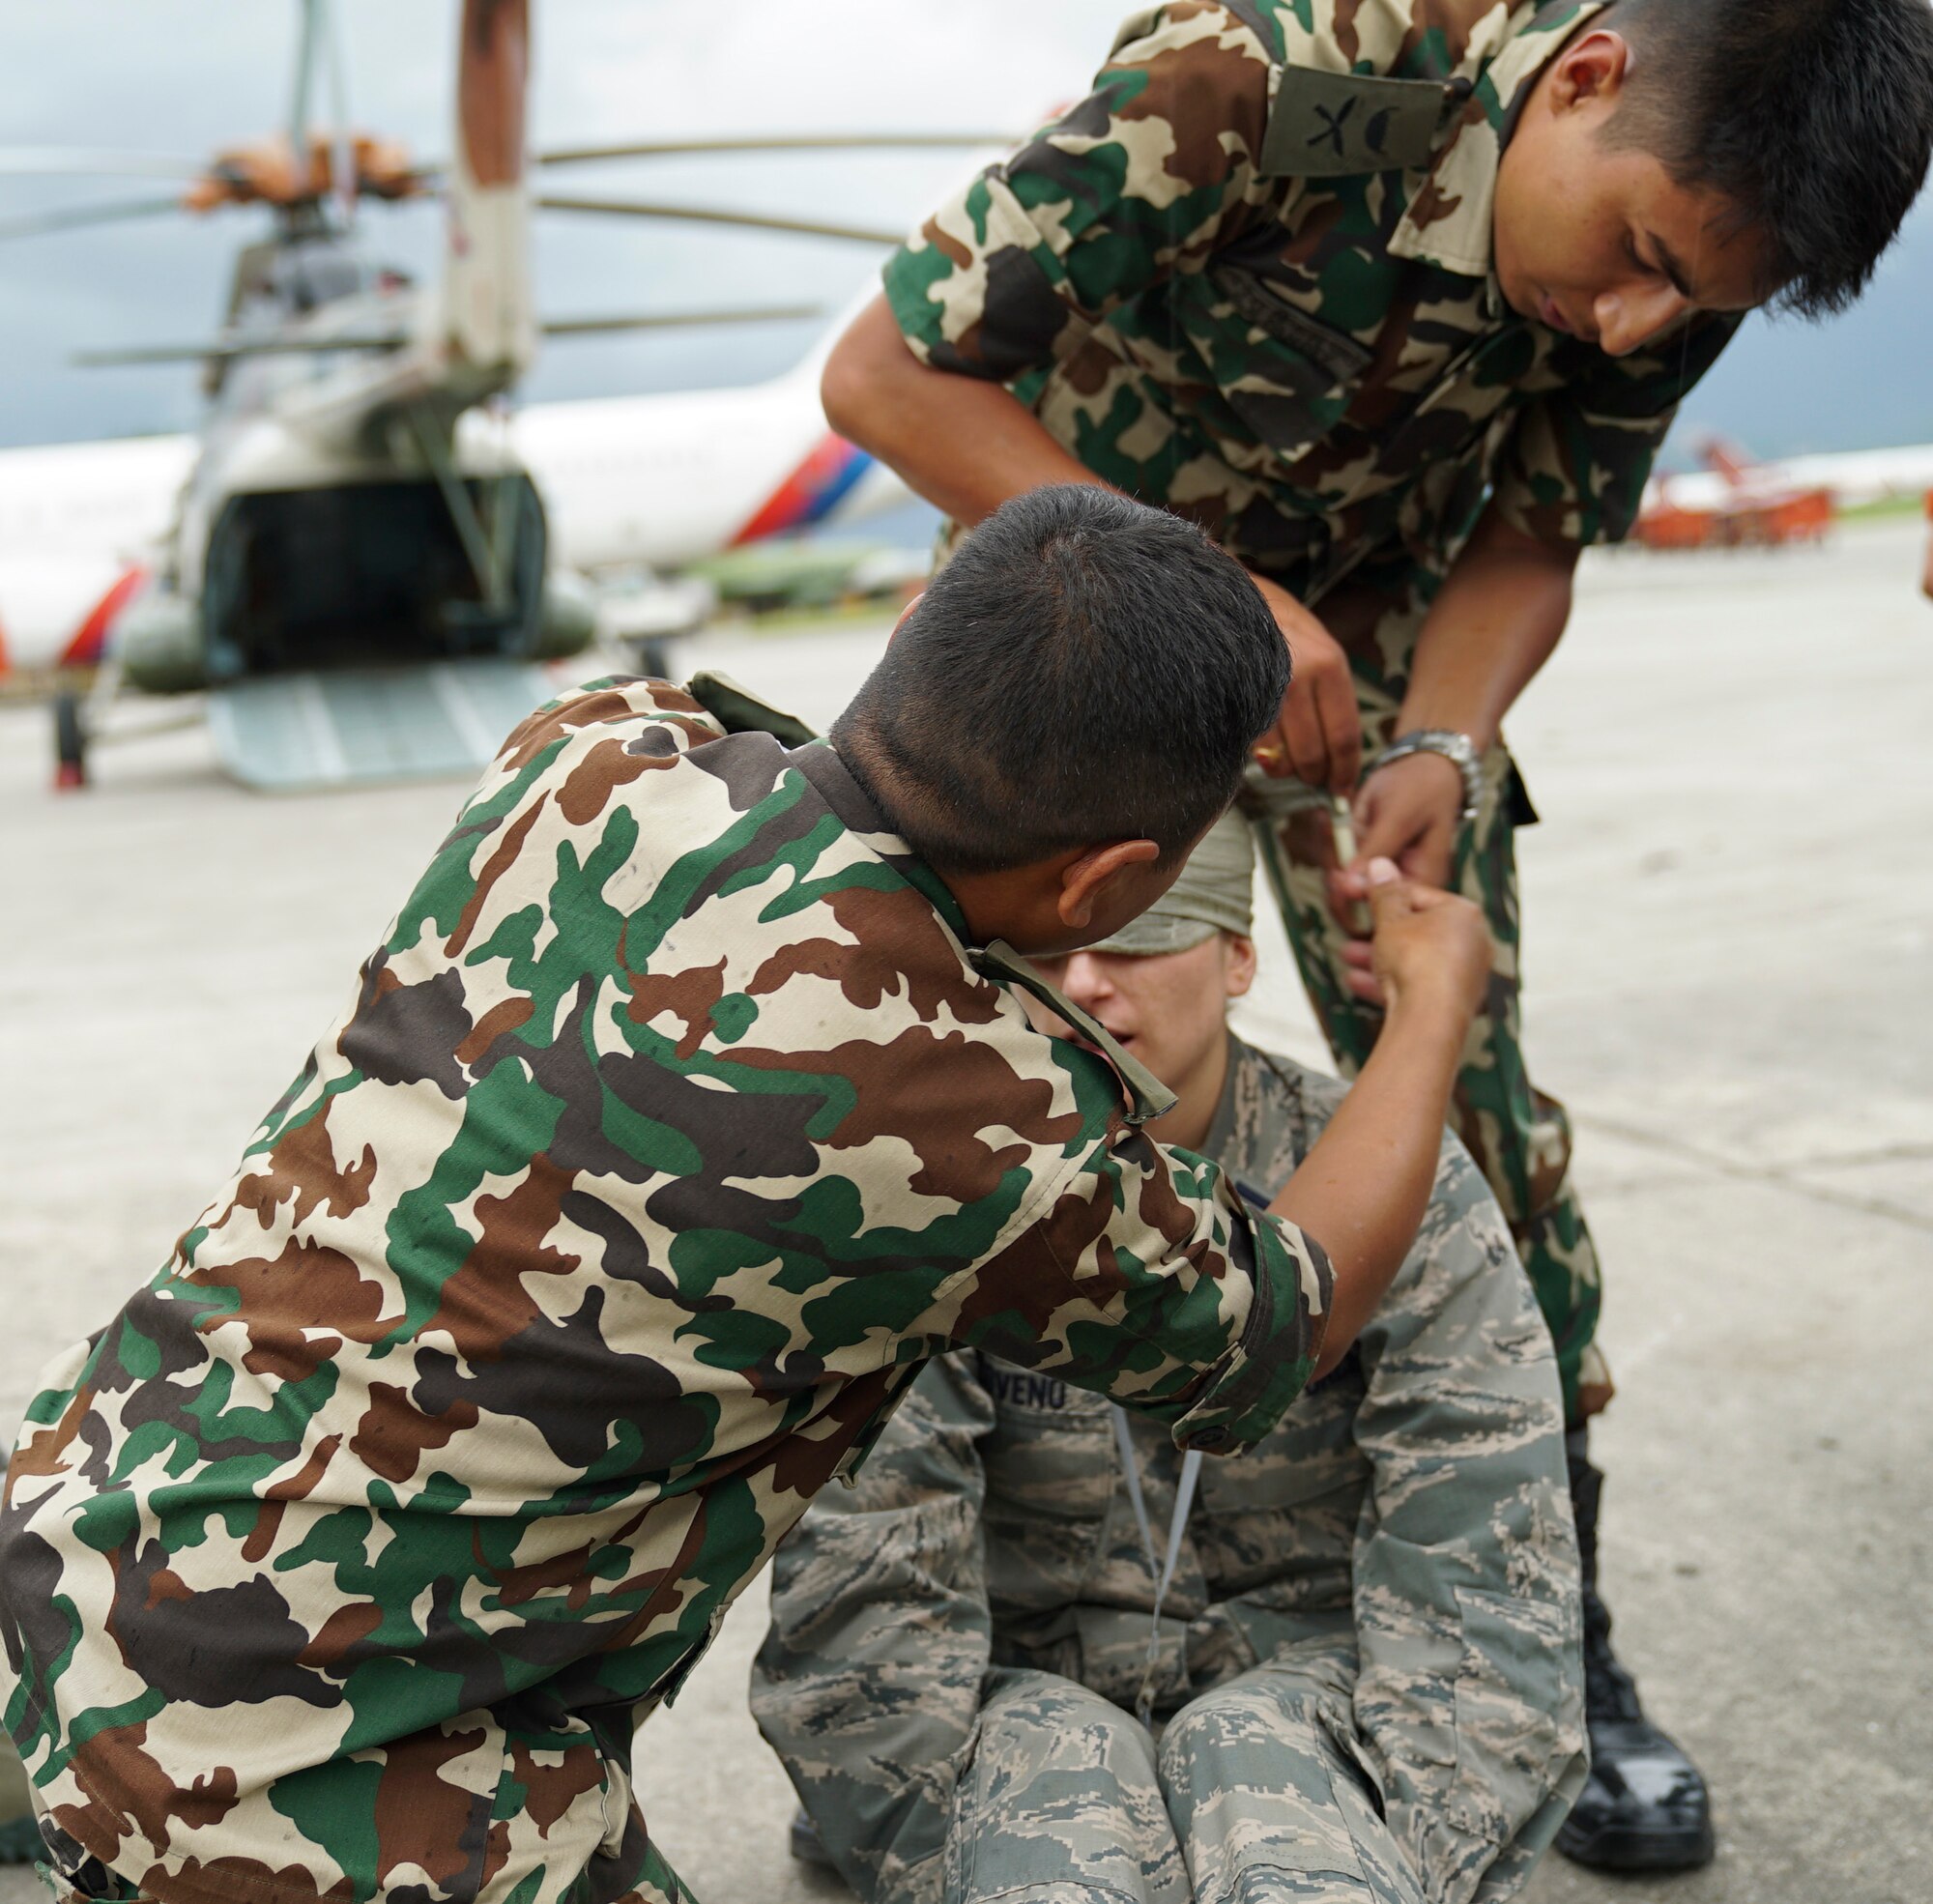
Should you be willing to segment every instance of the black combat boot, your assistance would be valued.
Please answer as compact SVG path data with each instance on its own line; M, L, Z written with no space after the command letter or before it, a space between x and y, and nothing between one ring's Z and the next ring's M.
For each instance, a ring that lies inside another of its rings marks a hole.
M1555 1844L1572 1861L1598 1869L1626 1871L1691 1869L1711 1861L1716 1848L1704 1778L1683 1751L1643 1715L1632 1678L1617 1660L1610 1647L1611 1617L1597 1591L1597 1537L1602 1475L1587 1458L1587 1429L1579 1428L1567 1433L1568 1465L1582 1566L1586 1713L1592 1762L1589 1777Z

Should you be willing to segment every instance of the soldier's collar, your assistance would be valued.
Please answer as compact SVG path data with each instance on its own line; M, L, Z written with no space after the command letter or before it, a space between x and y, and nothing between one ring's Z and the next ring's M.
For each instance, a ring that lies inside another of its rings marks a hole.
M839 820L935 908L953 936L964 945L970 939L970 928L963 909L945 882L892 827L877 801L830 742L821 738L795 750L791 759L819 791Z
M1021 988L1033 996L1090 1042L1113 1069L1129 1100L1128 1122L1136 1127L1173 1109L1176 1094L1128 1053L1098 1021L1064 995L1024 958L1002 940L993 940L986 947L968 948L967 958L979 975Z
M1497 173L1515 120L1538 75L1584 21L1602 12L1608 0L1551 0L1533 14L1482 68L1456 126L1436 154L1422 187L1412 197L1388 245L1390 252L1472 276L1491 278L1494 259L1493 221ZM1501 310L1500 294L1492 281L1492 302Z
M804 721L767 702L719 671L694 675L686 689L729 733L757 732L767 733L793 754L793 764L811 780L840 821L932 903L955 937L965 944L970 933L966 916L950 889L886 821L876 800L831 745Z

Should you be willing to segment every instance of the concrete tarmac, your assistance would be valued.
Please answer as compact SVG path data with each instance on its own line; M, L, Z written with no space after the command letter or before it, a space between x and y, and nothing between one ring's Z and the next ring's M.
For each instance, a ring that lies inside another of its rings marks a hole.
M1681 1879L1602 1880L1550 1858L1524 1893L1531 1903L1924 1904L1933 1897L1933 1631L1924 1586L1933 1570L1933 1309L1926 1292L1933 1235L1933 607L1917 596L1918 525L1848 530L1830 549L1772 555L1590 558L1572 632L1510 726L1544 824L1522 839L1529 1047L1539 1082L1567 1100L1608 1286L1602 1337L1623 1392L1595 1439L1608 1481L1604 1566L1619 1645L1656 1714L1706 1768L1716 1794L1721 1852L1711 1870ZM448 785L268 800L222 782L198 732L101 754L88 794L49 795L43 710L0 709L0 1251L14 1320L0 1339L0 1429L11 1435L47 1357L101 1321L165 1255L333 1012L458 802ZM763 1586L750 1590L678 1704L641 1735L638 1785L654 1831L685 1880L711 1904L802 1904L845 1894L786 1860L789 1789L744 1715L745 1667L763 1630ZM828 718L880 647L884 630L708 637L686 651L816 718ZM1270 939L1247 1033L1311 1057L1321 1052L1279 941ZM5 1871L0 1904L41 1894L26 1871Z

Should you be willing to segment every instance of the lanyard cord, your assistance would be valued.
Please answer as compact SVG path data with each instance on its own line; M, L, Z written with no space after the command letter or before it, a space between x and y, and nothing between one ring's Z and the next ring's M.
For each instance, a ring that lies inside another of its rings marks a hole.
M1114 1434L1132 1507L1155 1586L1146 1659L1135 1709L1137 1718L1145 1727L1150 1725L1160 1653L1162 1609L1175 1572L1203 1457L1197 1449L1185 1452L1180 1472L1165 1559L1157 1551L1127 1414L1117 1403L1111 1406Z

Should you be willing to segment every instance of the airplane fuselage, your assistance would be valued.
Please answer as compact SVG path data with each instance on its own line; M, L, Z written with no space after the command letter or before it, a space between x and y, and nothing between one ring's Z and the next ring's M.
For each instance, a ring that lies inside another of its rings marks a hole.
M848 518L905 495L881 471L827 432L812 374L796 372L761 386L534 405L505 418L486 410L468 412L457 427L457 465L473 472L523 462L535 481L549 519L552 562L584 572L638 565L673 570L739 540L821 522L836 509ZM236 421L208 440L185 435L0 450L0 670L37 671L98 661L117 614L146 577L164 565L185 566L184 583L196 586L211 512L229 495L303 490L323 468L282 423L265 416Z

